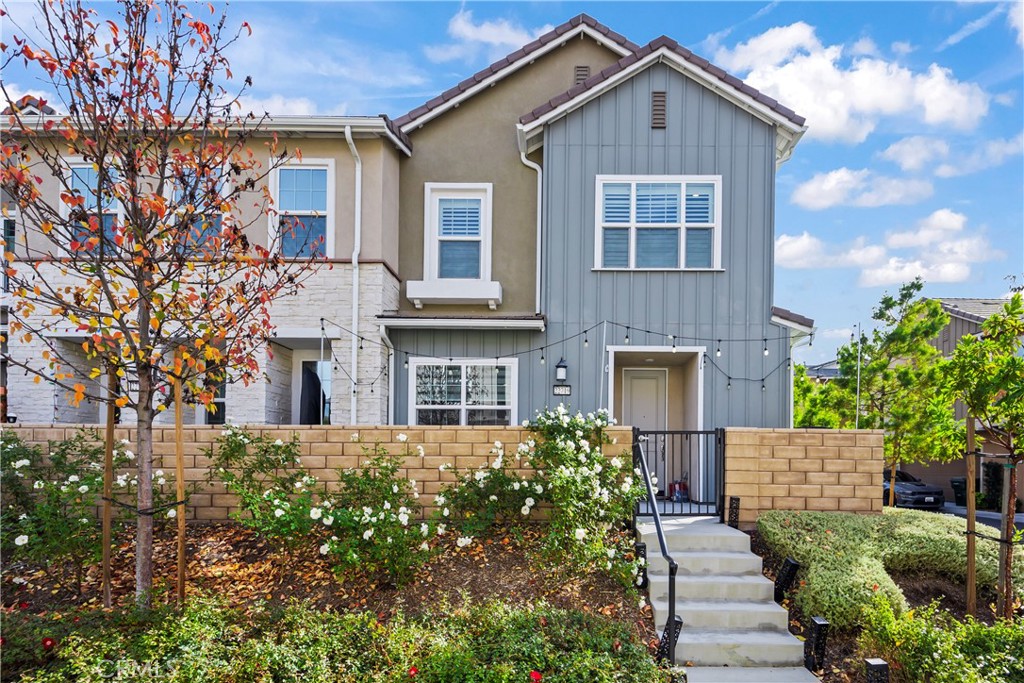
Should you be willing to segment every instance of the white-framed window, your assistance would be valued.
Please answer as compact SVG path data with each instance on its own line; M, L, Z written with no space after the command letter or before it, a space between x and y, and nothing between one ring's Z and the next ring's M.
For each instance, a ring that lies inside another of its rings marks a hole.
M197 182L195 169L184 170L181 175L171 183L171 200L176 205L185 204L184 199L189 199L195 206L190 219L191 226L188 236L181 236L180 247L195 256L213 256L213 240L221 234L226 213L218 206L213 206L213 197L227 197L231 191L231 184L227 178L227 166L223 166L219 175L212 174L201 182ZM187 198L183 194L189 190L196 196ZM179 207L179 220L185 212L184 207Z
M275 199L276 217L272 217L271 236L278 238L278 246L283 256L290 258L306 258L312 256L332 258L334 245L335 195L335 168L333 159L305 159L295 160L275 170L273 174L271 190Z
M4 242L3 250L5 255L8 253L14 253L16 249L17 229L17 214L16 210L10 210L2 216L3 231L2 235ZM5 267L0 278L3 292L9 292L9 276Z
M606 270L708 270L721 268L721 176L612 176L598 175L596 181L596 209L595 269Z
M226 395L227 377L216 379L210 377L207 382L207 386L213 393L213 399L209 405L197 404L196 409L196 424L217 425L226 425Z
M81 207L90 218L96 216L102 228L102 237L104 241L113 242L119 225L124 223L123 206L113 197L104 197L100 200L96 195L99 178L99 171L96 166L78 160L68 159L68 184L72 192L79 194L84 198L84 203ZM90 226L83 224L72 229L72 239L83 242L93 236ZM72 208L65 204L61 207L67 217L71 216ZM116 177L112 169L107 170L112 177Z
M492 183L425 183L425 251L424 280L469 280L490 281L491 272Z
M517 423L517 386L518 360L514 358L504 359L463 359L445 360L421 358L409 358L409 421L418 425L513 425Z

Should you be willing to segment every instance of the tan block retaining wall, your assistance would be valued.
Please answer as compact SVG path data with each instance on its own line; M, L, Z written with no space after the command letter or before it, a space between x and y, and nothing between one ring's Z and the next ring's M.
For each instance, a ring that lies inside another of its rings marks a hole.
M363 426L359 427L329 426L258 425L242 427L253 434L289 441L295 433L299 436L301 461L311 474L323 481L337 480L335 469L357 467L363 459L364 448L378 442L391 453L407 453L403 475L416 481L424 508L430 507L444 482L454 481L454 474L439 471L441 464L450 464L461 470L474 469L493 460L494 441L501 441L506 451L506 462L514 462L516 445L534 437L534 433L520 427ZM221 436L221 426L187 426L184 430L185 479L199 488L190 498L189 519L223 522L237 505L236 497L227 494L221 482L207 483L206 477L210 460L203 453ZM40 446L44 453L48 452L48 442L70 439L81 425L26 426L13 429L27 443ZM154 469L163 469L171 479L175 470L174 428L154 427ZM632 431L627 427L616 427L608 430L609 437L618 441L604 450L609 456L629 451ZM135 449L136 429L126 427L115 429L115 440L127 439ZM88 429L95 429L102 439L102 426L86 425ZM405 434L409 439L404 443L398 440L398 434ZM417 447L423 445L424 457L419 457Z
M741 497L740 522L744 528L751 527L761 512L772 509L800 510L847 511L862 513L878 513L882 511L883 458L883 432L879 430L837 430L728 428L726 432L725 495Z

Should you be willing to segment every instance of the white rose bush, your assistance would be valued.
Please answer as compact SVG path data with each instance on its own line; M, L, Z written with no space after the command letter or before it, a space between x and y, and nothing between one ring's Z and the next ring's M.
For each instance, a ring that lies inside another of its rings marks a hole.
M101 521L95 512L102 506L104 448L98 434L91 430L80 430L72 439L51 442L45 459L39 448L26 445L10 430L4 430L0 437L0 490L2 494L0 521L0 540L6 560L23 561L46 568L62 584L80 594L86 566L98 562L102 555ZM134 456L125 442L115 443L114 456L115 478L113 484L114 498L133 508L136 498L137 480L130 470ZM154 506L173 501L174 485L163 478L163 484L154 483ZM114 505L114 521L132 521L133 510Z

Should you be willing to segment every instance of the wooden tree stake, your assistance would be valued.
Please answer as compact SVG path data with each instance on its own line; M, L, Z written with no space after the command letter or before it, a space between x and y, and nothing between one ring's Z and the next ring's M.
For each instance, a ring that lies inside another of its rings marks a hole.
M967 568L966 587L967 613L973 616L977 616L976 575L976 542L975 531L976 517L975 480L977 463L975 453L975 426L973 416L969 413L966 417L967 441L966 486L967 504L967 534L966 538L967 548Z
M113 470L113 460L115 417L116 408L113 401L118 389L118 380L115 369L112 365L108 367L108 396L110 400L107 405L105 432L104 475L103 486L102 529L102 595L104 608L112 607L111 566L112 524Z
M174 377L175 433L176 481L176 496L178 501L185 501L185 484L183 438L183 394L181 377ZM179 502L176 508L177 514L177 600L179 607L184 607L185 601L186 557L186 507L184 502ZM177 367L176 371L180 372L181 364L176 362ZM177 358L180 360L180 351Z

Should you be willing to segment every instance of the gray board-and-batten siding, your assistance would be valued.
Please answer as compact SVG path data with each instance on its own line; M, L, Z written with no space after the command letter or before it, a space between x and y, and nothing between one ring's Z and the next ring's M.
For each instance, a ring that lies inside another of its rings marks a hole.
M671 68L657 63L550 125L545 131L544 152L543 312L548 320L546 331L392 330L391 337L397 348L425 356L493 359L559 341L605 319L631 326L630 344L671 347L669 338L635 331L640 328L675 335L678 346L705 346L718 371L710 362L704 368L704 429L725 426L781 427L789 425L790 393L787 329L771 323L775 162L775 131L772 127ZM722 270L713 272L603 272L594 270L596 175L722 175ZM518 420L532 417L533 411L562 401L552 394L555 361L565 356L573 394L565 401L584 412L609 405L605 355L601 351L602 329L591 332L587 349L581 337L548 349L544 366L539 352L520 356L518 374ZM408 422L408 372L397 362L395 389L395 423ZM651 129L650 92L658 89L667 93L667 128ZM607 345L624 346L625 329L607 326ZM754 339L722 342L722 357L715 357L717 340ZM765 358L761 338L768 337L769 355ZM761 390L760 379L778 367Z

